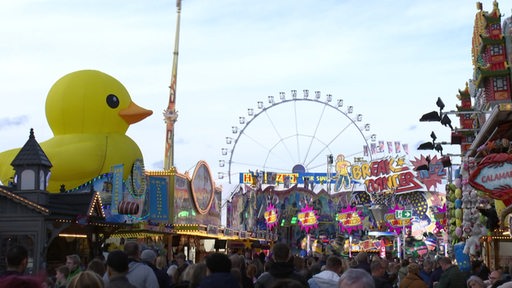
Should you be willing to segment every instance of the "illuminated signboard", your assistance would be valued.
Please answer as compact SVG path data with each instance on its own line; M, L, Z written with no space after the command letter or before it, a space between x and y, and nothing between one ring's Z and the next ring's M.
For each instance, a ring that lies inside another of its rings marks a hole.
M264 213L264 215L266 223L268 229L270 229L277 225L278 219L277 209L271 204L267 207L267 209Z
M477 189L485 192L492 198L502 200L506 206L510 205L512 202L512 155L504 153L498 153L496 154L491 154L485 157L479 164L476 170L472 172L469 178L469 184Z
M398 219L397 220L395 211L399 210L403 210L402 208L397 205L395 205L395 207L385 214L385 220L390 230L395 232L399 235L401 233L403 228L407 226L411 226L412 223L411 218L402 218Z
M336 215L336 219L339 223L340 229L341 231L345 231L349 233L353 230L361 229L362 227L363 217L361 217L361 212L357 211L357 207L349 207L345 209L344 209L339 213Z
M297 215L301 229L305 231L307 233L312 229L317 227L318 225L318 221L316 216L316 212L317 211L313 210L313 207L306 205Z
M434 157L431 163L431 173L421 173L414 170L414 166L406 162L404 157L385 157L387 158L366 162L351 164L345 169L350 172L346 175L343 175L345 185L339 185L335 182L340 178L340 174L337 172L331 175L324 173L280 173L268 171L258 171L239 174L239 183L254 185L278 185L282 184L287 188L291 186L304 184L306 178L308 183L321 184L336 184L334 187L334 192L347 191L358 185L364 185L368 193L383 193L389 191L398 194L424 189L426 185L435 187L446 174L441 162ZM418 165L423 162L419 160L415 162ZM423 178L418 179L418 175Z

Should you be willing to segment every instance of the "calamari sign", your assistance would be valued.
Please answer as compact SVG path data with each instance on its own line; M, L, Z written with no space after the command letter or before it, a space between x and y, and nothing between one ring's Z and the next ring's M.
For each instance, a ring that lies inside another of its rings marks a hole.
M340 213L339 212L336 216L336 220L340 223L337 224L340 226L340 231L345 231L349 233L353 230L363 229L362 228L363 217L361 217L361 213L359 210L358 212L356 207L351 207L343 209Z
M307 234L312 229L317 227L318 226L317 213L312 207L306 204L306 206L300 210L302 211L298 213L297 217L299 221L299 224L302 230L304 230Z
M504 153L499 153L495 154L491 154L485 157L478 165L475 171L472 172L469 178L469 184L477 189L485 192L492 198L502 200L506 206L512 204L512 155Z
M265 219L267 228L269 230L276 226L278 221L277 222L278 217L277 210L274 206L275 205L270 204L267 208L264 214Z

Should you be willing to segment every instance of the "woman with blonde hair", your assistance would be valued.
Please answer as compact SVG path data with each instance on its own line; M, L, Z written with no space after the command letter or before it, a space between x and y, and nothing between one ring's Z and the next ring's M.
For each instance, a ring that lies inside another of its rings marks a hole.
M163 271L167 271L167 257L164 255L160 255L156 258L156 262L155 265L158 269Z
M86 270L86 271L79 272L77 275L73 276L68 284L67 288L104 288L104 283L102 279L98 274L90 270Z

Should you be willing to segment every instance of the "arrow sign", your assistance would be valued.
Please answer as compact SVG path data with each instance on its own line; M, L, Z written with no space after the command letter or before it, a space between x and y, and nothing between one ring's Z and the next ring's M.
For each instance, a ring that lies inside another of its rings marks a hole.
M395 218L398 219L411 219L412 217L412 210L396 210L395 213Z

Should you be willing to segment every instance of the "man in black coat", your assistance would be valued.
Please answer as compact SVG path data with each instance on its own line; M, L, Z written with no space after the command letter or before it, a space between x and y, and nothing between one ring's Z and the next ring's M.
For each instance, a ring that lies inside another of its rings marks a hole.
M270 267L269 271L263 273L257 280L255 284L255 288L269 288L276 280L283 279L291 279L296 280L301 283L305 287L309 287L309 286L305 278L294 270L293 259L289 248L287 244L281 243L275 243L272 249L272 258L270 263Z
M28 253L27 249L23 246L19 245L15 245L10 247L7 251L6 255L7 269L0 277L6 277L12 275L23 275L27 266L28 262Z
M207 276L201 280L198 288L238 288L241 287L231 272L232 265L231 261L227 255L222 253L214 253L207 256L205 260L207 268Z

